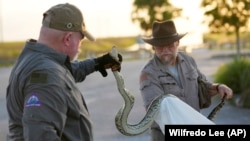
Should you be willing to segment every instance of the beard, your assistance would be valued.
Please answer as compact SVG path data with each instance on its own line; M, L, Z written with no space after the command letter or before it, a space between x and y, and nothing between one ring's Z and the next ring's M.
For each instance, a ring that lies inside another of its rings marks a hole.
M160 58L161 62L166 65L170 65L174 64L177 56L177 53L162 53L158 55L158 58Z

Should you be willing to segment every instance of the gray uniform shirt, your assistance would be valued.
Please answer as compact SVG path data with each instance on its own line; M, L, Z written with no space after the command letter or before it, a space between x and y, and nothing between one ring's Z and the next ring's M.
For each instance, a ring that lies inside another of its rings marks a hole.
M166 66L162 64L156 56L155 56L146 64L141 73L147 75L147 79L140 81L140 89L141 93L144 103L145 108L149 108L148 107L152 101L153 100L158 96L165 94L173 94L198 111L200 111L198 93L198 86L197 79L200 74L205 79L205 75L201 73L197 67L196 63L192 57L182 52L178 52L177 66L178 74L180 82L178 85L178 80L169 71ZM152 127L156 128L160 128L159 127L155 122L152 126ZM208 85L211 85L212 83L207 81Z
M77 87L76 83L84 80L87 75L95 71L94 68L95 63L93 59L89 59L81 62L70 63L68 57L55 51L47 46L42 44L37 43L33 40L27 42L14 67L11 73L7 90L7 109L9 117L9 131L8 140L13 141L20 141L24 140L29 141L93 141L92 127L87 107L80 91Z

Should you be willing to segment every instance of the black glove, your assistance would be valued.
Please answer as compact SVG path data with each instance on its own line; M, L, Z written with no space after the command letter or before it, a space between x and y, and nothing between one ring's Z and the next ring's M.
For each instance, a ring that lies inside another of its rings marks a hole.
M95 65L95 70L100 72L104 78L105 77L107 76L107 71L105 70L111 68L112 71L119 71L121 70L121 66L122 58L121 54L118 54L118 56L119 60L117 60L108 53L107 53L102 56L94 59L96 64Z

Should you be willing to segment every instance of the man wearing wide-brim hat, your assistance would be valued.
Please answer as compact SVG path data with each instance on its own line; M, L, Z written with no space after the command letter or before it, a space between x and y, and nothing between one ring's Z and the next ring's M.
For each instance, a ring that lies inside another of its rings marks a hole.
M143 38L144 41L154 46L162 46L167 45L174 42L180 40L184 35L185 37L186 33L182 34L178 34L177 32L173 21L167 21L165 22L154 22L153 24L152 37L148 38Z
M201 108L199 103L197 78L200 76L205 80L209 91L208 93L210 97L211 97L219 93L222 98L225 93L227 99L232 98L232 90L224 84L217 84L207 81L205 75L199 70L195 61L193 58L184 52L178 51L179 42L187 33L181 34L177 32L174 22L171 20L160 22L154 22L152 28L152 37L148 38L144 37L143 40L147 43L152 45L155 52L154 57L150 59L141 72L140 79L140 89L141 93L144 103L145 108L147 109L152 101L152 100L161 95L168 94L172 94L176 96L199 112ZM154 122L151 127L151 141L165 141L165 136L156 122ZM175 117L178 118L186 118L184 117Z

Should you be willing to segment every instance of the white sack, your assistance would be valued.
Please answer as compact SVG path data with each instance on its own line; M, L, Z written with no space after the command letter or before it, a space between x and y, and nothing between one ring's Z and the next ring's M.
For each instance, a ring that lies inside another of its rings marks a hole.
M192 125L196 124L203 125L207 125L216 124L203 115L181 100L177 97L171 94L168 95L170 96L165 97L161 103L160 110L155 120L158 124L160 127L163 133L165 134L165 130L164 126L170 124L188 124Z

